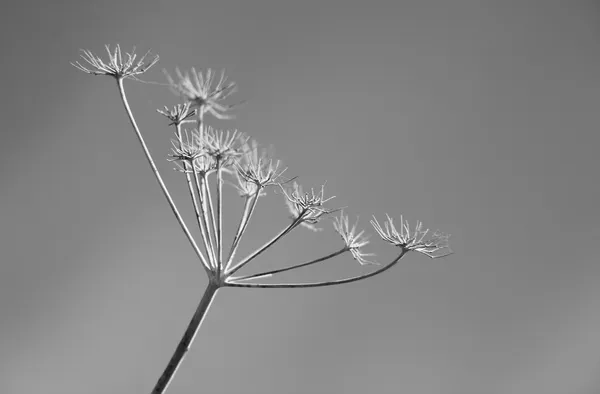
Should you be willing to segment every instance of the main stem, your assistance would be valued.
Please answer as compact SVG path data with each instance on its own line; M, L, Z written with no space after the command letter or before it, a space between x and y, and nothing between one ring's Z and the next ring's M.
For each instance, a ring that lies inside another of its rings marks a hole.
M163 394L167 389L177 370L181 364L186 354L190 348L201 324L215 296L219 286L211 280L210 280L203 296L187 328L168 364L163 373L157 382L151 394Z

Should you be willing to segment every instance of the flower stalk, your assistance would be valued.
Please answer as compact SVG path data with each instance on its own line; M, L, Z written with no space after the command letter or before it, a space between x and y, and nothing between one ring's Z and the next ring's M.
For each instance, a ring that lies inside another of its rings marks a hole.
M185 356L189 350L208 311L214 299L219 288L219 284L209 280L208 285L200 302L190 322L166 367L152 391L152 394L163 394L167 389L174 376L181 364Z

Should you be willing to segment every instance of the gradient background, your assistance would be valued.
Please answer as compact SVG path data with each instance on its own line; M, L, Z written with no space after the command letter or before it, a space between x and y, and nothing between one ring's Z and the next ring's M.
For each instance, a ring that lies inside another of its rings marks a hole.
M124 2L16 2L2 12L2 129L0 147L0 392L8 394L42 393L148 393L165 366L204 289L206 277L171 213L129 126L112 79L82 74L69 65L84 47L101 54L105 43L155 50L162 60L144 79L164 82L161 68L224 67L241 88L236 100L248 100L232 122L212 124L246 131L263 144L275 146L277 154L306 187L328 180L327 190L366 226L369 215L401 214L452 234L453 256L435 261L413 253L387 274L348 286L309 290L259 290L227 289L220 291L192 349L170 388L170 393L233 393L590 394L600 392L600 303L598 145L600 86L600 8L595 1L391 1L387 2L299 1L147 1ZM190 213L184 181L164 159L169 150L170 133L155 109L178 101L164 86L126 83L134 111L168 185L188 218ZM300 229L246 272L316 258L342 246L331 227L319 234ZM289 222L281 195L261 200L243 248L248 251ZM300 280L341 277L363 270L348 257L285 278ZM382 262L393 256L395 249L376 239L372 244ZM241 202L232 193L226 204Z

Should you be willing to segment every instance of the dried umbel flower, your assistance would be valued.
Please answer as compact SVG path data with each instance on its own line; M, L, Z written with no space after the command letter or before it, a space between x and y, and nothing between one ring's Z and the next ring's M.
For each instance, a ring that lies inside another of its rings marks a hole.
M414 251L422 253L432 258L444 257L453 253L449 246L449 235L436 231L429 235L429 229L423 230L423 223L418 220L415 227L412 231L408 222L401 217L400 221L401 223L400 232L398 232L391 217L386 214L387 219L384 223L384 227L381 226L375 217L370 222L382 239L394 245L402 248L406 251ZM445 254L442 250L446 250Z
M260 283L261 279L275 277L282 273L307 267L350 253L361 265L379 264L368 259L374 255L363 250L369 243L369 237L357 229L358 220L350 227L348 216L341 212L339 217L334 218L333 226L344 242L343 247L326 255L299 263L285 263L283 268L241 276L235 274L301 225L313 230L324 216L342 209L330 209L324 206L334 197L324 197L324 184L318 192L312 189L306 194L296 182L289 190L285 185L294 179L281 181L285 168L280 169L280 162L274 160L266 150L259 151L257 141L251 141L242 133L218 130L204 124L204 114L209 113L220 119L231 118L228 112L233 106L223 103L236 89L235 83L227 81L223 73L217 81L212 71L198 72L194 69L184 74L176 70L178 82L166 74L170 87L187 102L158 112L166 117L174 128L176 138L172 140L172 151L168 158L184 173L198 231L194 233L190 231L156 165L128 102L123 81L127 78L135 79L155 64L159 56L144 55L138 60L134 53L122 55L119 45L112 51L107 45L108 61L104 61L89 51L83 51L84 66L78 62L72 64L85 73L116 77L121 100L150 167L175 217L208 276L208 285L186 330L152 392L158 394L164 393L190 347L218 289L230 287L247 288L310 288L341 285L363 280L381 274L395 266L408 251L417 251L432 258L441 257L453 253L448 247L448 235L423 229L420 221L412 230L402 217L399 232L388 215L382 227L375 217L371 222L381 239L401 248L399 255L387 263L367 272L345 278L302 283ZM236 253L266 187L274 185L280 186L293 220L262 245L241 259L236 259ZM236 187L244 197L243 210L229 248L223 224L226 200L223 196L223 184L232 174L237 178ZM197 120L197 127L189 131L182 128L183 124Z
M346 248L351 253L355 260L359 262L361 265L374 264L378 264L378 263L365 259L368 257L375 256L375 253L364 253L361 249L369 243L369 237L364 235L364 230L357 233L358 218L352 227L349 226L348 216L341 210L340 217L335 217L333 225L335 229L345 242Z
M245 145L249 138L242 133L235 131L227 131L215 129L209 126L201 135L202 140L202 144L205 148L207 154L220 163L222 167L232 165L236 159L243 155Z
M242 196L247 196L254 195L258 189L262 196L263 194L262 190L269 186L278 185L280 179L287 168L280 169L280 160L275 161L270 157L269 152L264 148L259 155L258 143L253 139L250 144L246 144L242 158L234 163L236 168L236 176L238 183L236 186Z
M173 153L169 155L169 161L181 161L188 162L189 164L206 155L206 150L197 136L197 130L188 131L186 130L176 139L171 140Z
M159 61L158 55L151 55L149 51L136 61L135 47L131 53L125 53L125 58L122 54L120 46L117 44L113 52L107 44L105 47L107 51L109 60L105 63L100 57L87 50L82 50L81 58L88 64L85 66L78 62L70 63L75 67L84 72L95 75L105 75L112 76L118 79L122 79L130 77L135 79L137 75L141 75Z
M324 184L322 185L320 193L315 194L314 189L311 189L311 193L303 193L301 186L294 182L292 191L288 194L282 186L281 188L286 198L286 203L293 219L298 220L301 225L313 231L322 231L315 226L323 216L340 210L341 208L330 210L325 208L324 204L335 197L324 198Z
M163 110L157 108L157 112L163 115L168 118L172 122L168 125L178 126L184 123L193 122L192 117L196 115L197 111L194 109L190 110L191 103L187 103L183 104L178 104L171 109L165 106Z
M209 68L204 75L202 70L198 71L194 68L191 69L191 76L187 71L184 75L177 67L176 72L178 79L177 83L165 70L164 72L173 91L184 98L191 103L193 107L198 109L198 114L201 119L207 112L219 119L230 119L234 117L227 113L235 106L224 104L224 100L237 91L237 87L235 82L228 82L223 70L217 83L213 87L214 77L213 71Z

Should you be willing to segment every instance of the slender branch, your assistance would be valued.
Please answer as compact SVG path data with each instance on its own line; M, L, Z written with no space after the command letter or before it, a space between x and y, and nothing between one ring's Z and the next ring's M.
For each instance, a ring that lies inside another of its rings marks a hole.
M259 197L260 189L258 189L253 197L248 197L245 202L244 210L242 216L237 232L234 238L227 262L225 266L225 270L229 269L231 263L233 259L238 247L241 240L245 232L251 217L253 213L257 203ZM250 205L250 200L253 202Z
M205 249L207 254L209 266L204 266L209 272L211 269L210 265L212 262L214 266L214 263L211 254L212 252L207 243L206 238L206 233L204 228L201 222L201 213L196 196L194 189L193 179L188 171L191 167L191 171L195 172L194 166L193 162L188 163L187 161L184 161L184 170L186 178L196 217L198 226L201 232ZM182 141L181 125L179 122L176 126L177 137L181 145Z
M216 269L217 265L212 242L212 238L210 236L210 229L206 220L205 205L205 200L202 196L201 191L201 187L199 187L199 180L197 172L194 171L194 177L196 189L198 196L200 200L200 211L198 216L198 220L202 225L202 233L203 241L213 268Z
M222 258L223 246L223 231L222 227L223 217L223 198L222 194L223 190L222 167L221 169L222 164L220 158L217 158L216 162L217 170L217 230L217 248L218 252L217 269L217 274L220 275L222 270L224 270Z
M231 278L231 280L237 281L255 279L273 276L275 274L292 270L304 267L311 265L330 259L350 250L347 246L343 248L330 254L314 260L299 264L279 269L268 271L263 272L251 275L240 277Z
M296 227L303 219L303 215L299 215L297 218L292 221L292 223L285 228L279 233L261 247L249 255L235 266L225 272L225 276L229 276L236 272L275 243L284 236Z
M214 227L210 227L209 213L208 211L207 196L205 184L207 181L206 176L203 172L200 178L197 173L195 173L195 178L198 195L201 196L202 221L206 230L206 236L211 249L211 258L215 269L215 271L218 265L215 251L216 249L215 247L216 239L213 243L214 233ZM214 220L212 223L214 224Z
M208 285L202 298L189 324L164 371L153 389L152 394L163 394L166 390L192 344L200 326L213 301L219 286L211 280Z
M212 234L215 241L216 246L218 249L218 235L216 231L216 226L215 213L214 215L215 210L213 205L210 187L208 180L208 174L203 174L202 179L202 190L204 198L208 201L207 210L210 217L212 228L213 233ZM217 259L217 255L215 255L215 259Z
M158 182L176 218L198 257L200 258L204 266L209 266L191 233L187 227L172 198L154 162L133 115L124 90L123 79L118 77L117 82L121 99L129 118L131 124L143 149L148 162L151 167Z
M231 287L256 288L307 288L322 287L345 284L369 278L384 272L394 266L402 257L407 252L403 249L401 253L398 257L388 264L379 269L367 274L352 277L339 280L307 283L291 284L287 283L281 284L271 284L249 283L242 283L226 281L224 286ZM231 278L231 280L235 280L235 278Z

